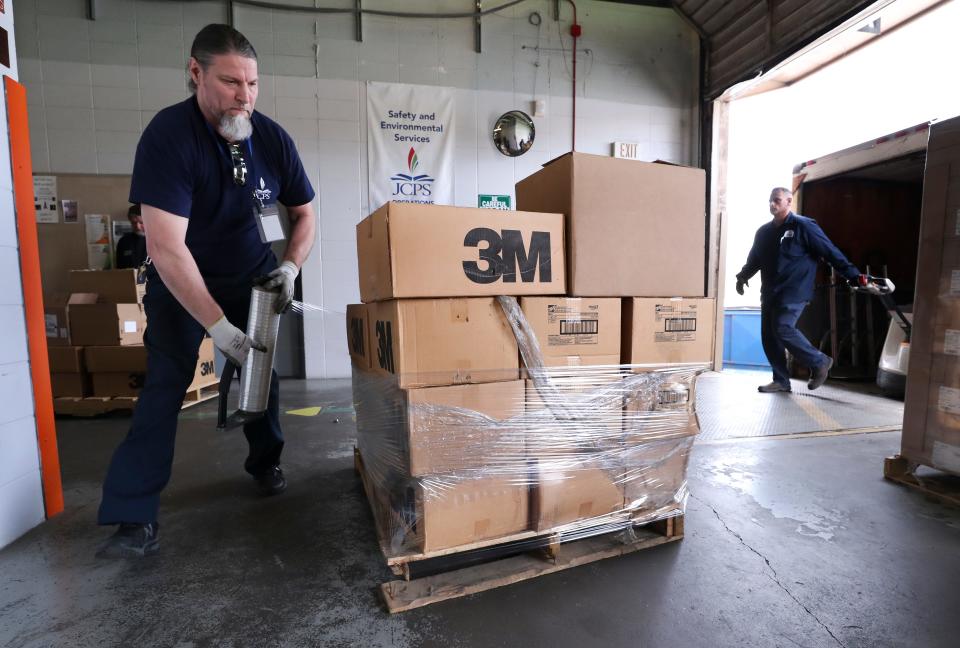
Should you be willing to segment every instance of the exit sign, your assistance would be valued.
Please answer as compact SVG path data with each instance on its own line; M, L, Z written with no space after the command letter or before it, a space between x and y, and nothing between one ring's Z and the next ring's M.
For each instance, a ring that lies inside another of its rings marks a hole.
M639 160L639 144L630 142L614 142L612 145L612 153L613 157L618 158Z
M511 210L511 195L488 195L480 194L478 197L478 208L484 208L506 210Z

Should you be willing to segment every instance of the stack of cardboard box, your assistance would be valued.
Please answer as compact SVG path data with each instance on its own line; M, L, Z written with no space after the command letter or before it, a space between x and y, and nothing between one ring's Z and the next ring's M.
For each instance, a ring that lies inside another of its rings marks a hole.
M388 203L356 226L362 303L347 307L347 334L353 366L359 448L367 477L368 493L387 549L399 553L457 548L502 537L594 526L613 519L623 522L652 520L682 511L687 453L698 428L693 406L695 376L713 361L713 300L704 299L704 176L701 170L573 154L559 158L517 186L518 212ZM519 296L519 303L494 297Z
M105 399L137 396L143 387L147 366L143 337L147 322L143 304L145 285L137 282L137 270L72 270L69 275L70 297L65 300L54 300L46 307L47 333L54 398L71 397L76 398L95 397ZM201 347L196 373L190 389L198 389L202 386L216 382L213 345L209 339L205 339Z
M924 179L920 237L911 341L906 349L910 355L905 398L901 456L910 462L960 474L960 175L957 171L960 160L960 117L931 125Z
M510 292L517 294L562 294L564 288L563 228L561 215L388 203L357 226L361 298L367 303L348 307L348 332L355 373L359 446L376 492L372 497L375 510L380 507L381 527L402 533L402 544L429 551L495 538L528 529L529 494L526 484L511 474L523 451L514 429L497 424L524 413L525 399L517 342L494 295ZM502 471L488 469L499 463Z

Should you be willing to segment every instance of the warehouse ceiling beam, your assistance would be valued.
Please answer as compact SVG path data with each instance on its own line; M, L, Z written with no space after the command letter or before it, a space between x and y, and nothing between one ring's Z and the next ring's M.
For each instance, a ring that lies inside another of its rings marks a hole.
M481 29L481 19L483 14L482 9L482 0L475 0L475 12L474 16L475 24L475 53L482 53L482 43L481 38L482 34Z
M363 11L362 6L362 0L355 0L355 10L356 12L355 17L356 39L357 42L363 42L362 23L362 15Z

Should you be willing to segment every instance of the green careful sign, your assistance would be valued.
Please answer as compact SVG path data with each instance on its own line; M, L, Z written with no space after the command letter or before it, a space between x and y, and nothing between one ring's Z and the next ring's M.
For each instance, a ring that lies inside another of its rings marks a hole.
M478 207L483 208L507 210L511 209L511 195L488 195L480 194L478 197Z

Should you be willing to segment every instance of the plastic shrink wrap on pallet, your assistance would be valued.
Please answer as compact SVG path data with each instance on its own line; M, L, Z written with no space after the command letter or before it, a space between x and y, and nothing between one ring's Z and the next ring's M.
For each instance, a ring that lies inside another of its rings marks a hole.
M513 330L525 368L515 380L505 380L502 368L471 370L471 383L411 389L398 388L399 379L353 367L353 388L362 474L384 552L389 557L448 550L456 551L499 542L542 544L567 541L622 529L682 514L687 500L686 470L689 453L699 428L694 409L696 376L709 367L703 364L544 367L539 345L514 297L497 298Z

